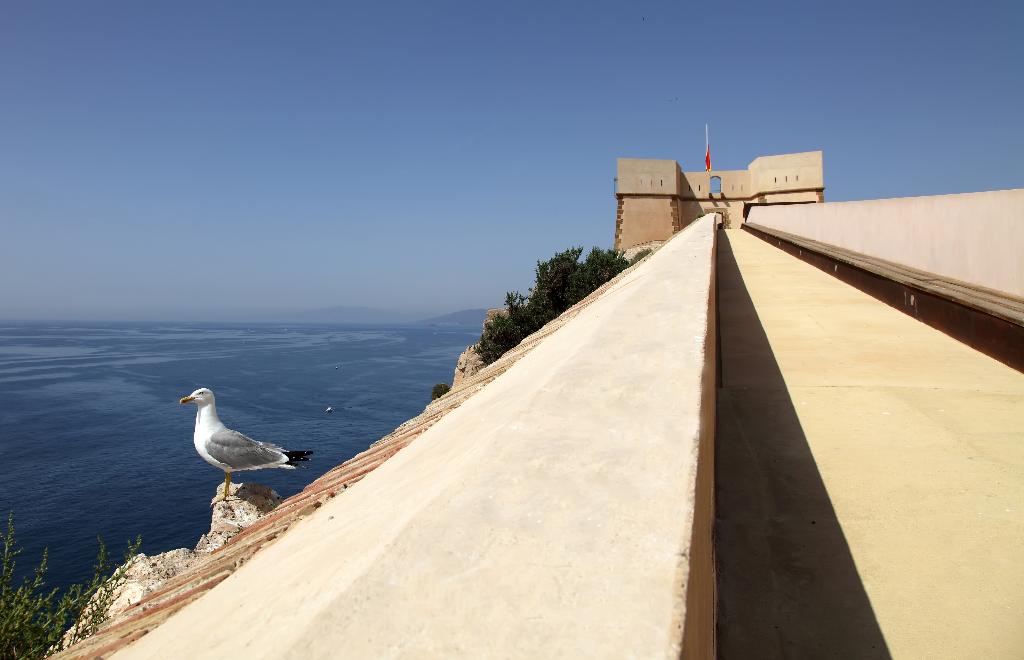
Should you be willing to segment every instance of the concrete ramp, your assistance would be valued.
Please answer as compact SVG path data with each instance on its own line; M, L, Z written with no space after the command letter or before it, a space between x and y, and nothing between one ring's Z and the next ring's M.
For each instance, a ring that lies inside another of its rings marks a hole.
M225 580L120 653L117 657L260 658L367 657L678 657L685 647L688 657L714 657L714 583L711 552L715 370L712 281L715 235L712 217L704 217L685 229L506 371L339 497L331 499Z

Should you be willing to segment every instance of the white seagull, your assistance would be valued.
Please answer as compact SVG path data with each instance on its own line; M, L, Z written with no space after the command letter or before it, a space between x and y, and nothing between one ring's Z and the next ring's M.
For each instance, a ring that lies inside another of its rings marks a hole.
M214 393L209 388L201 388L180 399L181 404L194 403L198 406L194 435L194 445L200 456L210 464L225 471L224 499L227 500L232 471L254 470L268 468L279 468L294 469L296 463L308 461L312 451L288 451L274 444L254 440L239 432L229 429L220 421L216 410Z

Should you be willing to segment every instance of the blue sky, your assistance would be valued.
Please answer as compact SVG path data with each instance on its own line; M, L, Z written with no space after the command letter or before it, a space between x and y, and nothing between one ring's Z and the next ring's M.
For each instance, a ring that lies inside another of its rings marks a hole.
M354 304L430 313L501 304L505 290L527 288L535 261L569 245L611 246L615 209L612 187L616 156L674 158L690 169L702 168L704 121L711 122L715 168L742 168L757 155L824 149L827 200L845 200L1024 187L1023 11L1019 3L553 2L244 2L3 2L0 22L0 316L11 318L224 319L274 311Z

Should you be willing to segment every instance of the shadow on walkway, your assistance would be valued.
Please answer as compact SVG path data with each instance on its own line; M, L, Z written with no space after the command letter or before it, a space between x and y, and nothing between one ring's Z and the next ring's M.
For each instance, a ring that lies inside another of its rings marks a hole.
M716 546L719 589L718 635L719 657L725 660L744 660L750 658L891 658L847 543L787 391L781 373L738 268L727 231L720 232L718 243L718 290L722 370L718 406L716 450Z

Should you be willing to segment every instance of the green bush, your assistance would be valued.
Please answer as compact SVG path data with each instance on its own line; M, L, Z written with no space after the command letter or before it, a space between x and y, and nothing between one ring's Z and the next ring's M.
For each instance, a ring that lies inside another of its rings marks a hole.
M593 248L584 261L580 262L583 248L574 247L554 255L550 260L537 262L534 285L528 296L513 291L506 294L506 313L495 317L486 324L476 350L485 364L490 364L531 334L581 300L629 266L621 252Z
M39 565L34 571L32 577L25 577L20 586L14 587L15 559L24 551L15 544L13 514L10 514L3 543L2 572L0 576L0 659L37 659L55 653L93 634L107 620L107 612L125 578L126 562L135 555L141 543L140 538L129 544L124 556L124 562L112 575L105 545L99 538L99 550L92 578L89 582L71 585L58 599L58 588L46 588L47 554L45 549Z
M449 391L450 391L450 386L445 383L439 383L434 385L431 392L431 401L438 399Z
M509 292L506 296L505 313L497 315L485 325L480 339L476 347L476 351L484 364L490 364L511 348L517 345L526 337L547 322L542 318L534 318L538 306L529 305L528 299L519 292Z

